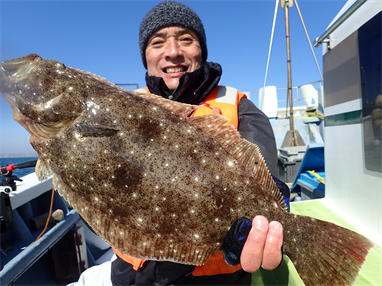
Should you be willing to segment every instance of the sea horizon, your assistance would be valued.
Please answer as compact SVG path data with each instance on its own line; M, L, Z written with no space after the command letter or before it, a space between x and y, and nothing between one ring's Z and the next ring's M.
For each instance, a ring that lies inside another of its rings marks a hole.
M34 157L38 157L38 154L36 153L12 153L8 154L0 154L0 158L21 158Z

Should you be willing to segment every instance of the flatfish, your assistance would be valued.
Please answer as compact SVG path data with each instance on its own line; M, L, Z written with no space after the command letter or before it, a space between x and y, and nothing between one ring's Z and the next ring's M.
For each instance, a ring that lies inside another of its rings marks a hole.
M0 90L14 110L14 118L31 133L30 142L39 155L36 173L41 181L52 174L54 183L59 192L103 239L123 253L139 258L170 261L198 265L205 263L222 245L225 235L237 218L244 217L251 219L260 214L271 220L279 221L284 226L284 239L283 252L291 259L304 282L308 285L347 285L353 283L372 244L369 240L354 232L327 222L286 212L282 197L269 172L257 146L241 138L234 126L226 125L227 119L219 115L192 116L193 111L198 107L167 100L155 95L137 93L124 90L93 74L75 69L53 60L45 60L34 53L25 57L1 63Z

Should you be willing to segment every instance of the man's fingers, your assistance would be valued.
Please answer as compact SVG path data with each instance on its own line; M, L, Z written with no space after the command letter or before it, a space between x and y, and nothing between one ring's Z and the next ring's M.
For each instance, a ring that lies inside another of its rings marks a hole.
M269 228L263 252L263 259L261 264L264 269L271 270L275 269L281 263L282 259L282 253L281 249L283 242L283 227L279 222L273 221L269 224Z
M268 220L262 216L256 216L252 223L252 228L249 234L245 244L240 258L241 264L244 270L248 272L253 272L257 271L262 263L263 253L269 226Z

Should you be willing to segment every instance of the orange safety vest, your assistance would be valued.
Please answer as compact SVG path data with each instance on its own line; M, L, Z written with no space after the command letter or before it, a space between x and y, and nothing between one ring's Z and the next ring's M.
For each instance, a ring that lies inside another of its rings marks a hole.
M242 98L246 98L245 94L231 87L225 86L217 86L207 97L195 111L192 115L192 117L210 114L221 114L230 119L225 125L233 125L237 130L239 121L238 116L238 109L239 103ZM241 265L232 266L227 264L224 260L222 251L218 251L212 256L211 256L205 264L200 266L196 266L192 274L194 276L208 276L222 274L230 274L242 269ZM122 253L113 247L113 251L122 259L132 265L134 270L138 270L144 263L147 259L138 259ZM139 92L150 93L149 89L146 87L135 91Z

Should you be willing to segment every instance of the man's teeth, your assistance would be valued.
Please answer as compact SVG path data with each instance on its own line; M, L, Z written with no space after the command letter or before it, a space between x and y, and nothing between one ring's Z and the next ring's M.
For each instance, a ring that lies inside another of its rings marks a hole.
M183 68L181 67L170 67L172 68L167 68L165 69L166 73L170 73L181 72L183 71Z

